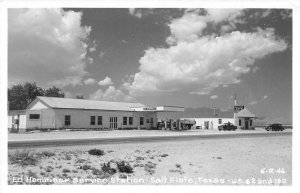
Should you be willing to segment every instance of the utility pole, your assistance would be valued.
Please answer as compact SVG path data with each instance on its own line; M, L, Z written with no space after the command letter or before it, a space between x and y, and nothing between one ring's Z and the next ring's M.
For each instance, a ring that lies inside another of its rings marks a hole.
M238 121L236 119L236 112L235 107L237 104L237 95L235 92L234 97L234 125L237 126Z
M213 108L214 113L214 117L216 117L216 107Z

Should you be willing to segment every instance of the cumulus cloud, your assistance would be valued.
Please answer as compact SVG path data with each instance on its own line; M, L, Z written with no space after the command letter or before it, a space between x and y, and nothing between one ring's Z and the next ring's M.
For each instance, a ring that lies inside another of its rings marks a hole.
M261 16L263 18L268 17L272 12L272 10L270 9L268 9L264 11Z
M206 9L207 13L207 15L208 21L212 21L217 23L225 21L230 22L244 22L238 18L243 15L243 13L242 9L218 9L214 8L212 9Z
M290 9L285 9L281 11L280 14L283 20L284 19L292 18L292 10Z
M95 93L91 94L89 98L93 100L97 100L112 101L123 102L121 101L128 102L135 102L136 100L136 99L128 95L124 94L121 90L117 89L113 86L109 86L104 92L102 89L98 89Z
M90 46L89 51L92 52L96 51L96 47L91 47Z
M91 52L92 52L96 51L96 47L97 45L95 39L91 44L89 50Z
M8 72L9 82L39 81L39 85L55 85L64 86L81 84L83 77L88 74L85 69L86 63L86 54L88 46L85 42L89 37L91 28L86 26L81 25L82 12L66 11L62 9L9 9L8 14Z
M89 79L84 80L84 84L88 85L92 85L96 83L96 80L92 78L87 78Z
M105 79L102 80L98 82L99 85L104 86L113 85L114 84L110 77L107 77L106 75Z
M260 59L269 54L285 50L287 46L284 41L276 38L273 29L265 29L267 30L258 29L256 32L250 33L241 32L237 31L217 37L213 36L206 36L200 37L191 42L189 41L182 41L168 48L150 48L146 50L144 55L139 61L140 63L139 72L134 75L134 80L123 85L129 90L131 95L146 95L159 92L169 92L181 90L189 92L192 94L208 94L214 89L223 85L235 84L240 82L239 76L249 72L256 59Z
M152 15L153 13L153 9L151 8L129 8L129 14L136 17L140 19L145 16Z
M182 17L174 19L170 22L169 26L171 34L166 40L167 43L171 45L181 41L193 41L199 38L202 34L203 30L207 27L209 23L216 24L226 21L226 23L221 28L221 32L227 32L232 30L236 28L235 23L240 23L244 22L240 18L243 14L243 9L206 9L206 15L200 14L202 10L196 9L188 9Z
M218 97L218 95L214 95L210 96L210 99L217 99Z
M171 34L165 41L170 45L166 48L148 48L145 52L144 56L139 59L140 65L139 72L134 75L132 79L124 83L123 86L130 91L130 95L134 96L138 96L161 93L169 93L175 91L184 91L192 94L203 95L207 95L217 87L225 85L236 84L240 82L240 75L251 72L255 60L262 58L267 55L285 50L288 46L284 41L276 37L273 28L269 28L263 29L259 28L254 32L249 33L237 31L228 33L228 31L235 29L235 23L244 23L242 17L244 13L242 9L207 9L205 14L200 9L192 9L186 11L182 17L174 19L168 24ZM202 34L209 24L220 24L224 25L231 25L230 30L220 27L221 35L204 35Z
M100 59L104 57L105 53L105 52L100 51L99 56Z
M176 41L187 40L191 41L197 39L198 35L201 35L202 31L207 27L206 17L202 16L200 16L196 13L192 12L193 13L188 13L183 16L183 17L176 19L175 19L169 24L170 30L172 35L166 39L167 43L172 44L176 42Z
M268 97L268 95L264 95L259 101L252 101L247 104L251 105L255 105L267 99Z
M142 15L142 11L134 8L129 8L129 14L134 16L138 18L140 18L144 15Z
M258 104L258 101L252 101L247 104L251 105L255 105Z

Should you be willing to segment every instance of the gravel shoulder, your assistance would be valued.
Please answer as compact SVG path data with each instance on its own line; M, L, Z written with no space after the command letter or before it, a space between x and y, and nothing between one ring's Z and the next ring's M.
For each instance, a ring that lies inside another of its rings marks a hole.
M207 130L199 130L177 131L173 131L151 130L124 130L102 131L54 131L48 132L26 133L20 133L16 134L12 133L8 134L8 141L28 141L41 140L64 139L94 139L99 138L97 139L114 138L135 137L170 136L193 135L213 135L211 134L223 135L235 133L236 134L243 133L241 134L254 133L272 133L272 131L268 132L262 129L258 129L254 130L243 130L229 131ZM286 130L283 132L293 132L290 130Z

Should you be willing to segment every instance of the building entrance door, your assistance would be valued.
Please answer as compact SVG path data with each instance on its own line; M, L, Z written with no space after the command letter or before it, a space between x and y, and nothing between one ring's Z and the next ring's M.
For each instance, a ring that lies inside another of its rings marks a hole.
M110 117L110 128L115 129L117 129L117 124L118 126L117 121L117 117Z
M204 124L204 128L208 130L209 128L209 121L205 121Z
M153 125L154 121L153 118L150 118L150 128L153 129Z
M249 128L249 120L245 120L245 129L248 130Z

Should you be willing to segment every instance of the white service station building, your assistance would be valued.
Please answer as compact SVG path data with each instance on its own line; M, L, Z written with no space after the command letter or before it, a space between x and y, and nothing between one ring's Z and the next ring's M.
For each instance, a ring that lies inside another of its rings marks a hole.
M34 101L29 104L26 110L22 111L10 111L8 118L9 128L15 128L18 122L19 131L25 131L38 129L42 129L46 130L51 129L152 129L157 127L157 121L164 119L171 119L175 120L180 118L178 113L184 111L183 107L168 106L148 107L140 103L113 102L66 98L48 97L44 97L38 96Z

